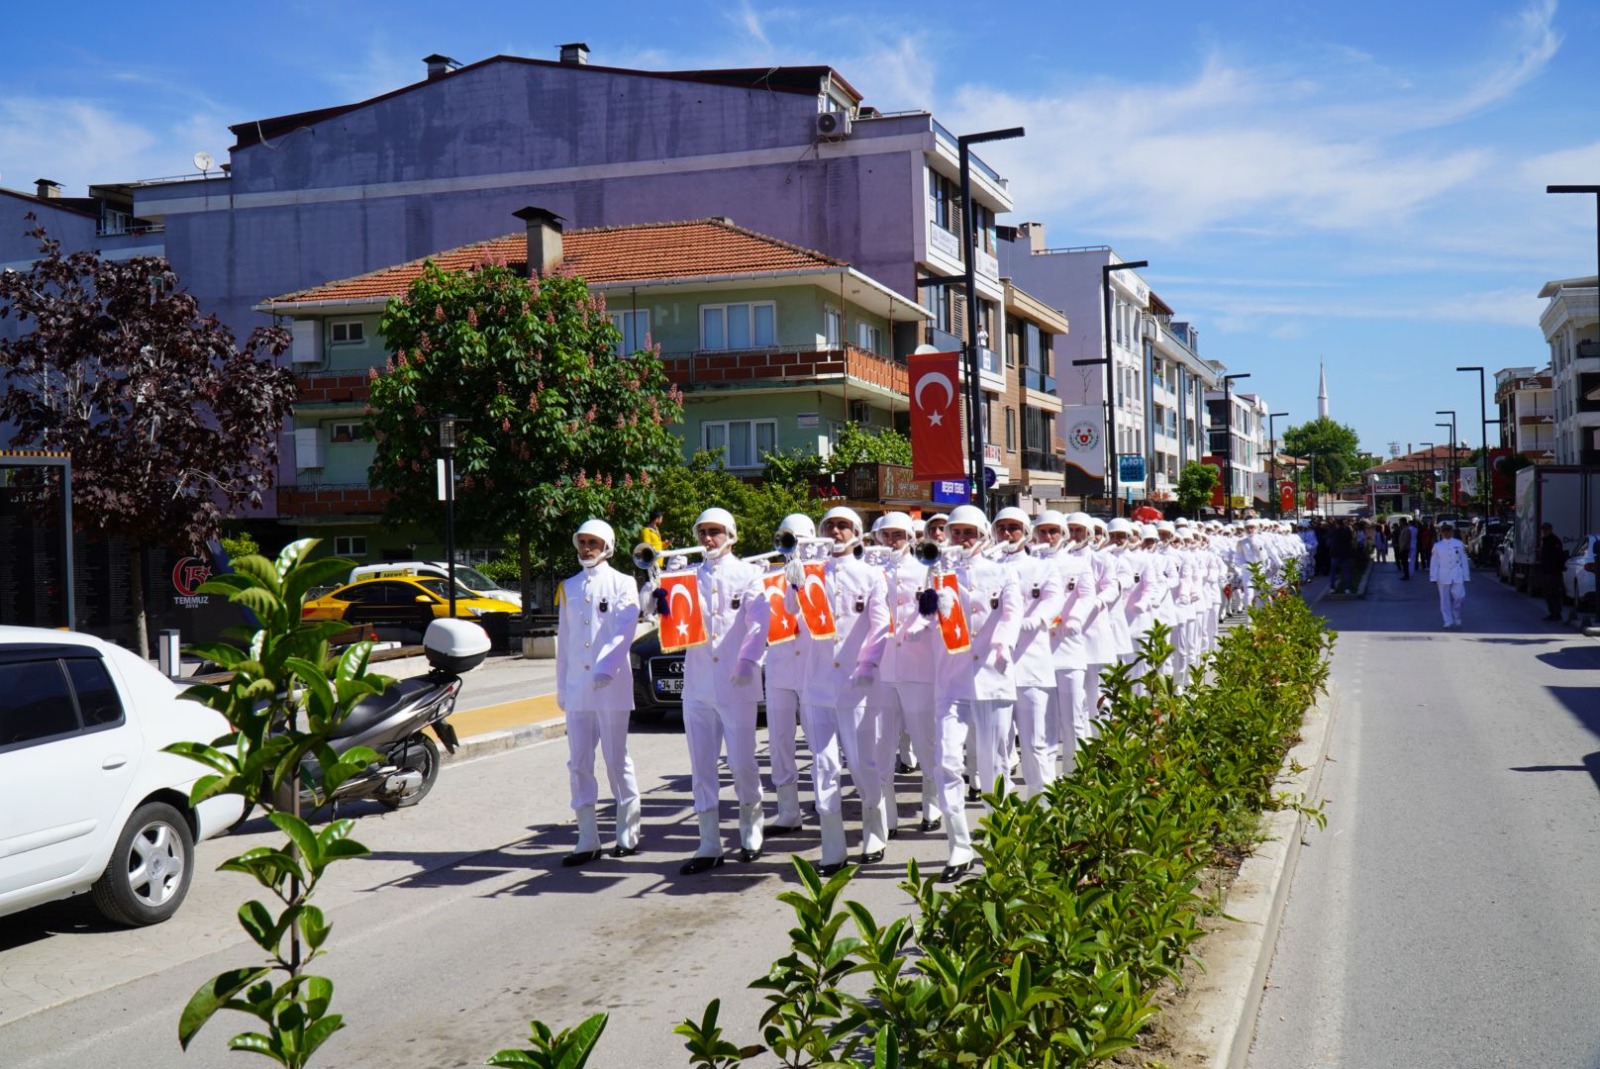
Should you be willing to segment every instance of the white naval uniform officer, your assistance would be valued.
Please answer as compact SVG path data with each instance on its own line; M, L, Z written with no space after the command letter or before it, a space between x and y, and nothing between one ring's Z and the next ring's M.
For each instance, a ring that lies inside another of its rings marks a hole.
M964 805L964 745L975 747L979 779L989 790L1008 770L1007 758L1016 690L1011 661L1023 613L1020 589L1013 572L982 555L989 529L987 517L975 506L963 505L951 511L947 530L951 546L961 547L954 568L957 592L942 591L938 599L943 614L959 599L967 620L969 649L960 653L942 652L935 661L935 703L939 726L937 758L941 803L946 815L949 855L940 880L957 880L970 869L974 856Z
M1075 769L1076 748L1089 734L1088 690L1086 677L1090 662L1088 643L1084 629L1097 603L1093 569L1087 556L1071 552L1066 535L1067 518L1055 510L1045 510L1036 520L1034 528L1042 559L1055 568L1062 577L1064 602L1058 621L1051 632L1053 664L1056 678L1053 742L1063 748L1065 769L1069 773Z
M637 853L640 827L640 795L627 747L627 733L634 702L629 653L641 611L634 582L608 565L615 548L615 533L607 522L592 518L581 525L573 537L581 571L562 583L556 646L557 698L567 723L569 788L580 835L574 851L562 860L564 866L582 865L601 857L601 844L596 817L598 787L594 768L596 747L602 749L609 783L616 805L616 844L611 856L626 857Z
M874 526L878 543L888 551L883 570L890 623L878 680L869 692L868 703L877 727L877 768L884 788L886 838L895 839L898 832L898 809L893 771L902 734L909 736L914 753L926 755L934 754L934 660L937 631L919 611L919 599L928 586L929 566L909 551L915 523L905 512L889 512ZM941 820L937 799L935 770L930 759L921 770L921 830L925 832L940 828Z
M1065 578L1052 562L1029 554L1027 547L1033 525L1030 518L1021 508L1007 507L998 512L992 525L1001 565L1016 574L1024 607L1012 660L1017 693L1014 718L1025 798L1040 794L1054 777L1049 744L1049 723L1055 712L1056 675L1050 630L1065 605Z
M798 625L794 637L786 642L768 646L764 669L770 776L777 799L777 814L774 822L764 829L767 836L791 834L801 830L803 822L799 799L799 778L797 754L797 737L807 661L813 640L804 625ZM777 529L779 534L787 533L801 542L817 537L812 519L801 512L785 516Z
M819 874L835 874L847 863L847 842L843 823L840 755L842 751L862 807L861 864L882 861L886 843L884 791L877 765L877 731L868 710L867 695L877 679L889 622L883 573L854 556L862 540L863 526L858 514L846 507L835 507L823 516L819 536L833 543L824 569L823 588L833 613L834 636L814 638L809 654L801 703L801 719L812 755L812 771L822 843ZM807 583L803 562L794 558L786 567L786 608L799 613L798 591Z
M1453 523L1440 523L1441 538L1433 546L1429 568L1429 580L1437 584L1440 608L1444 629L1458 629L1462 626L1461 611L1465 596L1465 584L1470 581L1470 562L1463 544L1455 537Z
M688 876L723 864L719 819L720 780L718 762L724 746L739 806L740 859L747 862L760 858L762 850L762 791L756 755L756 720L761 691L760 661L765 648L768 621L762 569L731 554L738 535L734 518L725 508L703 510L693 527L704 553L696 570L707 641L685 652L683 714L690 759L694 809L698 819L700 843L697 852L679 871Z

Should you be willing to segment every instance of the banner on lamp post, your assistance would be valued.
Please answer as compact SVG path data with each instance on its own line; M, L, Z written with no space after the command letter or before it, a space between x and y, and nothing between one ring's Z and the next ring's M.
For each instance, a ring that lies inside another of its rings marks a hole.
M911 426L913 480L951 480L964 478L966 469L959 386L960 354L953 352L913 353L908 360Z

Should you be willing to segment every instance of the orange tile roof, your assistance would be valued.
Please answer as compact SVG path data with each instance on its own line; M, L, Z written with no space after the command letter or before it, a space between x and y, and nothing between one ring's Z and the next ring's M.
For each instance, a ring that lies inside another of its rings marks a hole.
M566 232L563 237L563 267L594 285L847 267L846 262L713 218L688 221L593 228ZM526 271L527 249L525 230L506 236L449 249L424 258L266 300L267 306L307 303L341 303L403 296L429 260L446 270L470 270L488 262Z

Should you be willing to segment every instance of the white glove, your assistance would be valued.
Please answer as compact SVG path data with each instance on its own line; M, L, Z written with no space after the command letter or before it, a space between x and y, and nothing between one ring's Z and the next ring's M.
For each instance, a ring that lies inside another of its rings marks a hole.
M756 662L746 659L741 659L730 678L730 682L736 686L745 686L752 682L758 667Z
M938 593L939 607L940 616L946 616L951 612L955 605L956 601L954 592L947 588L941 588Z
M870 666L863 665L856 668L851 677L851 685L863 689L868 689L872 687L876 678L876 669Z
M1046 621L1040 616L1028 616L1023 619L1019 627L1019 634L1024 637L1032 636L1044 628Z
M999 672L1004 673L1008 672L1010 667L1010 658L1009 651L1002 649L996 649L992 657L992 662L994 666Z
M806 578L806 574L803 562L797 559L792 559L785 565L784 574L788 585L797 591L803 587Z
M611 685L614 680L614 676L597 670L593 675L591 681L592 689L599 690Z

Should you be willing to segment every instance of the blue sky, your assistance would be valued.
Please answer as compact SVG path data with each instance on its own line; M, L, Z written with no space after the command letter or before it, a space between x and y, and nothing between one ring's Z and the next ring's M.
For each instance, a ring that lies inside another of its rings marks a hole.
M1044 221L1051 246L1111 243L1125 258L1151 261L1143 275L1181 317L1199 324L1201 354L1253 375L1248 384L1294 424L1314 415L1318 358L1327 362L1333 416L1356 427L1366 448L1440 440L1434 409L1457 409L1463 441L1478 443L1476 377L1453 372L1456 365L1543 365L1548 353L1537 326L1542 282L1596 272L1594 198L1545 195L1546 183L1600 183L1600 4L1548 0L1298 3L852 3L846 15L754 0L665 4L614 0L594 19L581 6L487 0L462 9L410 0L200 6L159 3L139 9L90 1L63 11L34 3L7 14L8 60L0 72L0 185L28 191L34 177L52 177L80 196L88 183L187 173L197 149L225 160L231 123L362 99L418 79L431 51L469 63L499 53L552 58L559 42L587 41L597 64L659 68L830 63L882 110L927 107L955 132L1025 124L1026 140L989 146L985 156L1011 178L1017 210L1006 222Z

